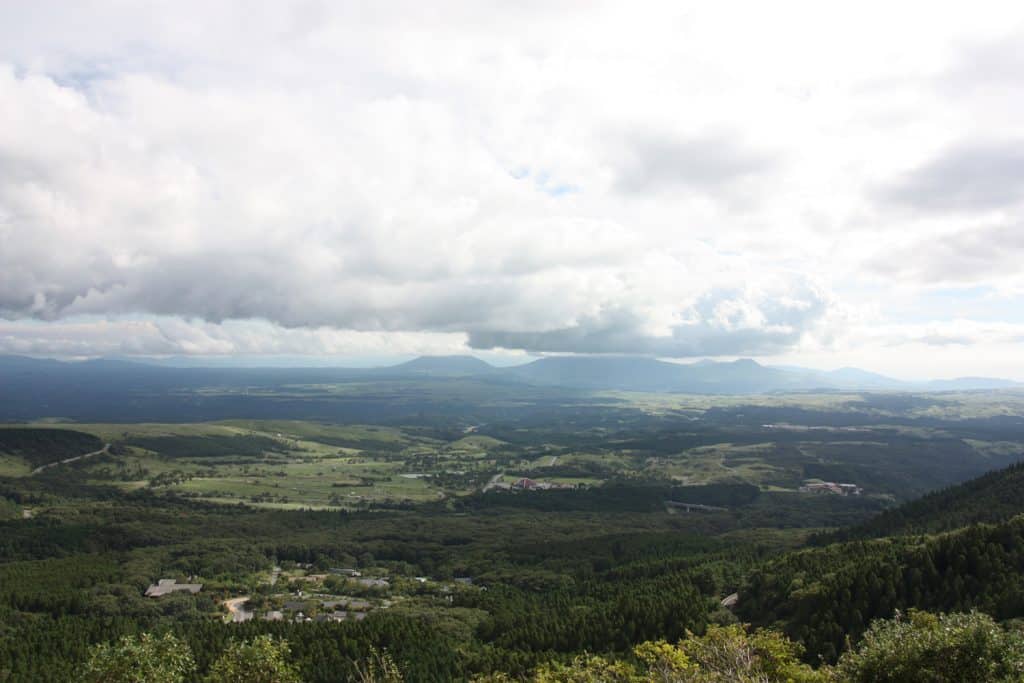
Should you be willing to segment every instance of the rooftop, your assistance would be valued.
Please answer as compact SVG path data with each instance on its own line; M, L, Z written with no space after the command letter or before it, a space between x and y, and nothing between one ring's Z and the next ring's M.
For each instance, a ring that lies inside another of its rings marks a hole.
M175 579L160 579L157 583L149 586L145 592L145 596L150 597L159 597L173 592L182 591L186 591L193 594L200 592L202 588L202 584L183 584L177 583Z

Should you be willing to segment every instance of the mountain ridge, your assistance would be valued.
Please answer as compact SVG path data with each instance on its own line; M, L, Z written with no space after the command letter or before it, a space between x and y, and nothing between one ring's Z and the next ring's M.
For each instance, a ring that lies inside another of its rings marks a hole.
M391 366L354 368L301 366L291 367L198 366L180 367L119 358L68 361L12 355L0 356L0 371L14 375L35 374L116 374L201 380L204 375L220 379L257 382L292 377L297 381L344 379L352 377L390 379L406 376L413 377L478 379L577 389L662 393L751 394L793 391L968 391L1024 388L1024 384L1001 378L965 377L912 382L900 380L857 368L847 367L826 371L790 366L769 366L748 358L726 361L703 360L690 363L678 363L640 356L590 356L584 355L546 356L521 365L498 367L470 354L458 355L425 355Z

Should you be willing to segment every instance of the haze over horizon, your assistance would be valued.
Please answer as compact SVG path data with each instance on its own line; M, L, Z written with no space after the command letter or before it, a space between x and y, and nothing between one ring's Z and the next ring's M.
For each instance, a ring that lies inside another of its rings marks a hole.
M353 359L379 365L424 354L471 354L501 365L553 353L637 355L682 360L751 357L762 363L830 369L852 366L905 379L988 375L1024 381L1024 8L1014 2L941 6L931 3L760 6L748 4L452 4L216 3L41 3L0 6L0 353L67 358L187 356L199 359Z

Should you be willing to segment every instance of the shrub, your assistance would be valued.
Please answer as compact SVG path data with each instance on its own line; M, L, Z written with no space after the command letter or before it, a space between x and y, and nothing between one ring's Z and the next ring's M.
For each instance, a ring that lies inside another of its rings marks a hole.
M1020 632L1004 630L988 616L980 613L937 615L912 610L906 617L899 614L893 619L874 621L856 649L846 653L840 659L837 670L841 680L854 682L947 683L981 683L1024 680L1024 637Z

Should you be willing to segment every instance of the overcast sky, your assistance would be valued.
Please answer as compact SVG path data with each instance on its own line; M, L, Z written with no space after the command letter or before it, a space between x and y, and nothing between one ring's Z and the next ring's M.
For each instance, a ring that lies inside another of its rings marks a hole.
M598 2L106 2L0 2L0 353L70 356L156 354L393 357L423 353L636 353L668 358L739 357L828 368L851 364L908 378L981 374L1024 378L1024 3Z

